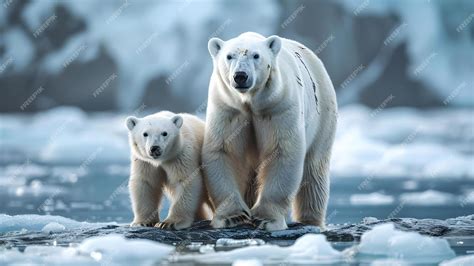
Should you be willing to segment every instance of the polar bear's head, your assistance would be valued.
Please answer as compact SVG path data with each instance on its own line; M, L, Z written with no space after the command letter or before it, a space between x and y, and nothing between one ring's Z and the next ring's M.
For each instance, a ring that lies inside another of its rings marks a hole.
M266 38L260 35L253 33L246 33L228 41L224 41L218 38L213 38L209 40L208 47L210 53L213 59L215 69L221 77L224 83L229 87L240 93L244 93L264 87L268 80L272 69L275 65L275 61L281 49L281 39L277 36L273 36Z
M165 161L173 157L179 149L180 141L180 130L183 123L183 119L180 115L169 114L165 115L159 113L147 116L143 118L139 118L131 116L126 119L126 125L129 131L129 137L132 153L140 159L146 161L152 162L157 161Z

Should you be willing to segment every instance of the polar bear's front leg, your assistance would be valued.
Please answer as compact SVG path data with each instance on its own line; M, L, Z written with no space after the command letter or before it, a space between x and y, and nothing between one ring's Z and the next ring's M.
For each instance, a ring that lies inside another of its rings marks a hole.
M131 172L131 176L129 182L129 186L130 194L134 216L131 226L146 226L153 227L159 220L159 206L162 195L162 183L166 175L162 169L156 168L144 162L136 160L138 161L132 161Z
M288 212L302 180L305 153L301 135L296 132L292 132L286 139L277 139L278 142L273 150L265 152L266 156L263 157L258 168L258 181L261 185L257 201L251 211L254 224L258 227L270 231L279 230L283 230L287 228L286 220L285 218Z
M203 168L205 175L208 192L215 209L214 215L211 225L215 228L233 227L240 224L251 223L250 211L241 194L246 188L249 167L245 164L247 158L243 158L247 145L246 140L248 132L249 123L245 118L235 117L222 110L214 112L211 104L208 108L209 116L207 120L205 137L202 154Z
M234 172L232 168L232 163L227 154L220 152L214 152L208 151L203 154L203 161L205 166L205 170L208 179L207 183L212 202L216 209L211 225L215 228L222 228L231 227L250 222L250 211L244 201L234 178Z

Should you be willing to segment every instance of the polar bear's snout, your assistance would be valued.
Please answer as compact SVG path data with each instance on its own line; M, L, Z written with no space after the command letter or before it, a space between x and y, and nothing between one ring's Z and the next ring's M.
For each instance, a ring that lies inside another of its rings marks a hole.
M151 154L149 155L156 159L157 158L162 155L162 150L160 146L159 146L153 145L155 146L151 146L149 154Z
M233 76L234 81L237 89L248 89L250 86L249 78L247 73L243 71L237 71Z

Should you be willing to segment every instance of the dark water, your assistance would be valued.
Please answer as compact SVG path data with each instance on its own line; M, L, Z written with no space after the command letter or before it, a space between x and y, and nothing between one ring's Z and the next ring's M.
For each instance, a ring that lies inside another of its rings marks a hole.
M109 165L91 165L82 170L76 165L51 166L43 165L47 171L39 175L33 175L26 177L25 185L15 186L0 186L0 213L5 213L10 215L21 214L46 214L59 215L81 221L98 222L115 221L121 223L129 223L132 219L132 213L129 200L127 183L128 179L128 165L126 163ZM374 217L380 219L399 217L429 218L445 219L474 213L471 205L462 203L462 196L468 191L474 190L474 180L429 179L419 180L407 178L368 179L355 177L353 178L332 178L331 183L331 189L330 200L327 215L327 223L332 224L358 223L365 217ZM401 201L399 196L403 193L431 190L450 193L459 197L451 202L445 204L430 206L423 206ZM365 194L376 192L393 196L393 202L380 205L362 204L351 204L350 197L354 194ZM166 201L161 212L162 216L166 215L168 205Z

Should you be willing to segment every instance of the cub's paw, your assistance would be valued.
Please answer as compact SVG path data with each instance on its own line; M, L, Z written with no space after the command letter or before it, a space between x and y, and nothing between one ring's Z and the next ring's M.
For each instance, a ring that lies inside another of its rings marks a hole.
M130 227L153 227L155 223L153 222L132 222L130 225Z
M245 210L242 210L238 212L230 215L226 217L217 216L212 220L211 225L212 227L217 228L228 228L235 227L239 225L247 224L251 224L251 217L249 212Z
M163 222L159 222L155 224L155 227L165 230L179 230L183 229L188 228L192 225L192 222L187 222L189 221L183 222L175 222L171 220L164 220Z

